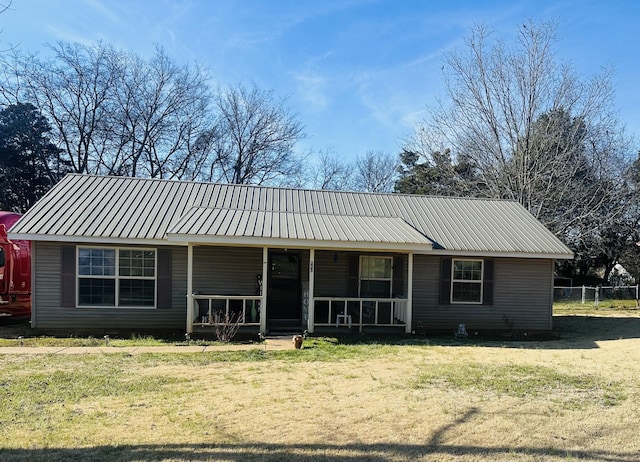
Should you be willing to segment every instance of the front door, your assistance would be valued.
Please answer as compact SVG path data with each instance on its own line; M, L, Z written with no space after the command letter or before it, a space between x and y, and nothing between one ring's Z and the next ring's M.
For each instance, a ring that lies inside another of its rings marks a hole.
M301 324L302 305L301 301L301 258L299 253L283 252L271 252L269 260L268 285L267 296L267 314L268 326L270 330L299 329Z

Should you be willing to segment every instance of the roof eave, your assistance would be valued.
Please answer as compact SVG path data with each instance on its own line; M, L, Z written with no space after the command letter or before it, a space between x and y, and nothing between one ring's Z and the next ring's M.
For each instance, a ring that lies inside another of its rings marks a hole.
M97 236L55 235L25 234L8 232L9 238L13 240L20 240L41 241L82 244L117 245L151 245L155 246L199 244L292 248L301 248L355 250L412 252L419 254L427 254L445 256L476 257L515 258L569 260L574 258L573 253L563 253L481 250L463 250L433 249L432 244L373 242L306 240L302 240L275 238L252 238L233 236L198 236L178 234L168 234L166 239L146 238L124 238Z
M470 257L513 258L542 259L565 260L570 260L574 258L574 253L548 252L534 252L512 251L478 250L458 250L438 249L431 252L432 255Z
M193 244L226 245L261 247L300 248L355 250L412 252L417 253L432 253L432 243L402 243L355 241L345 241L302 239L270 238L235 236L197 235L174 234L168 234L167 237L170 242Z
M15 234L9 233L10 240L21 240L38 241L83 244L118 245L136 245L155 246L178 245L186 245L178 242L173 243L169 242L165 239L147 238L122 238L114 237L92 236L62 235L50 235L28 234L17 233Z

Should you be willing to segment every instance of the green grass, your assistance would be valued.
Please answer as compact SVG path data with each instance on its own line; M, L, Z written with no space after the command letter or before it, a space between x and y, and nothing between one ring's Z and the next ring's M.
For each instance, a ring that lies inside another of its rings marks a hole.
M164 386L188 380L160 375L139 375L128 372L132 359L126 355L82 355L71 358L61 356L46 355L22 361L4 361L0 374L0 422L12 422L12 424L27 424L31 422L50 422L69 420L73 411L70 406L88 398L105 397L126 397L131 398L161 391Z
M553 311L554 315L607 315L640 313L635 300L604 300L599 302L597 308L592 301L582 304L579 302L556 302L553 306Z
M265 345L256 345L253 349L234 351L212 351L192 353L146 353L134 355L142 361L149 365L169 364L206 366L226 362L258 362L271 360L284 361L294 363L317 362L334 362L353 359L360 359L364 360L393 354L398 351L399 345L391 343L359 343L355 344L345 343L336 338L328 337L306 338L302 349L271 350Z
M100 347L108 346L113 347L165 346L172 346L195 345L201 346L214 345L220 345L221 343L214 340L201 339L197 339L186 341L175 336L167 336L169 337L137 334L133 334L127 338L111 337L107 340L103 337L83 336L71 336L67 337L59 336L37 336L31 337L26 334L21 340L14 335L10 338L0 338L0 347L13 347L17 346L32 347Z
M203 367L228 362L284 361L294 366L305 361L338 361L345 359L369 360L374 356L386 361L393 361L394 350L403 348L395 346L367 347L363 345L342 346L325 341L310 349L266 352L259 350L190 354L97 355L43 355L24 360L8 360L3 362L0 372L0 421L21 424L44 419L48 422L73 418L73 405L89 398L106 397L124 397L130 401L142 396L167 393L171 385L188 381L188 377L181 379L164 375L146 374L142 376L131 371L166 365ZM503 395L512 397L556 400L566 407L579 408L588 404L612 406L626 400L621 384L586 374L572 375L558 372L552 368L517 365L492 366L462 363L433 364L421 368L407 387L415 389L456 389L482 394Z

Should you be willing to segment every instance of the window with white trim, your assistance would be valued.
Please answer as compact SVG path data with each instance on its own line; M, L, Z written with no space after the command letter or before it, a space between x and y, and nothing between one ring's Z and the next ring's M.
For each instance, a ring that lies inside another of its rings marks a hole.
M152 249L112 248L99 248L79 247L77 252L78 258L77 270L78 306L131 307L156 307L156 251Z
M452 262L451 295L451 303L482 303L483 289L483 260L454 260Z
M391 298L392 276L392 257L372 256L360 256L360 297L383 298Z

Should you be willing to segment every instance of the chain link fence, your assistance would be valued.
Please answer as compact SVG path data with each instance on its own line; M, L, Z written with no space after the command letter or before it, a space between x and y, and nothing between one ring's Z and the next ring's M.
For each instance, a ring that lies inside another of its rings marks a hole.
M639 292L639 285L634 286L605 286L591 287L587 286L575 287L554 287L554 302L590 304L597 307L603 302L626 301L627 303L634 302L638 308Z

